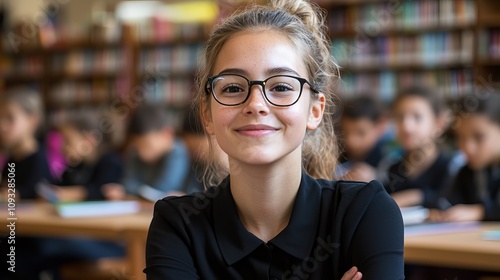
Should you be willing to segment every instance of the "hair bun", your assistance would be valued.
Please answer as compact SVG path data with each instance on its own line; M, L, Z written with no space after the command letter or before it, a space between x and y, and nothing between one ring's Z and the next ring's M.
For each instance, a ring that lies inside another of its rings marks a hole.
M321 29L324 25L325 14L324 10L314 3L308 1L302 0L271 0L271 6L285 11L292 15L297 16L310 31L314 33L314 35L323 38L323 32Z

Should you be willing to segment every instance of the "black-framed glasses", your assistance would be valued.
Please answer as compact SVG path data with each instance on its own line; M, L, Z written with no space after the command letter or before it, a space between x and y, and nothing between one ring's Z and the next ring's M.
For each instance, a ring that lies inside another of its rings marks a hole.
M260 85L265 98L270 104L280 107L285 107L294 105L299 99L302 93L304 84L308 84L313 92L319 93L310 82L303 78L286 75L278 75L272 76L262 81L251 81L242 75L234 74L222 74L208 78L206 88L206 94L212 94L216 101L222 105L229 106L236 106L245 103L249 98L252 86L256 85Z

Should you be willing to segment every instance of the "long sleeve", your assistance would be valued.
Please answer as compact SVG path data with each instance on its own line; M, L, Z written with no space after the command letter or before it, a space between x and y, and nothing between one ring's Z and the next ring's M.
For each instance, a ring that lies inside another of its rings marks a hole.
M399 209L395 203L386 192L380 190L373 198L358 226L351 242L353 263L358 265L359 270L363 273L363 280L379 279L392 280L404 279L404 262L403 258L404 238L403 226L401 214Z
M180 191L185 183L187 175L189 174L190 168L190 161L188 152L184 144L179 141L175 141L174 147L170 153L166 157L159 176L150 187L160 190L164 192L175 191Z
M119 183L123 173L123 166L118 156L113 155L109 154L102 157L96 167L94 172L91 177L89 182L85 185L87 192L87 200L98 200L105 199L101 191L101 187L106 184L111 183Z
M495 200L491 199L486 201L483 204L485 212L484 219L486 221L500 221L500 203L497 201L493 201Z
M133 153L126 156L125 170L122 183L128 193L132 195L137 195L140 187L145 183L140 178L139 172L140 172L139 164L140 164L135 153Z
M195 268L194 263L189 246L189 238L180 215L174 206L170 205L167 201L159 200L155 205L153 218L149 229L146 246L146 265L145 272L148 280L179 280L177 279L190 280L199 279Z

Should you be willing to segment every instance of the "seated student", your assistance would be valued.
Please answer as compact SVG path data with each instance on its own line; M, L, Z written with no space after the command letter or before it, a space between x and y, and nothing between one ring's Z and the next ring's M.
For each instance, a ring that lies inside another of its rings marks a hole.
M69 117L68 121L61 125L60 129L63 140L63 153L68 164L67 168L54 188L60 201L105 200L103 199L113 200L125 197L123 192L117 195L107 190L107 185L115 183L119 183L123 173L123 165L121 159L116 153L107 151L107 141L108 137L99 126L99 118L94 114L87 114L83 113Z
M450 157L441 152L437 142L438 138L444 131L446 126L445 107L444 101L434 92L426 88L414 87L400 92L395 98L393 106L393 116L396 128L397 139L404 151L402 158L389 167L385 181L385 187L400 207L405 207L419 205L430 207L437 203L439 193L449 182L450 177L449 170Z
M348 171L342 177L353 180L367 182L376 179L376 169L385 155L384 147L386 142L383 138L387 128L382 106L374 97L366 95L361 95L349 99L344 102L341 117L340 126L344 149L344 153L340 160L345 161L342 165Z
M50 182L53 180L50 171L43 143L39 143L36 137L37 132L42 123L43 117L43 110L40 96L38 93L26 88L17 88L7 92L0 97L0 141L8 156L7 160L2 172L2 181L0 185L2 192L6 197L8 191L7 184L8 169L11 165L15 171L15 192L16 200L25 199L34 199L37 197L35 187L38 182L46 180Z
M181 195L192 191L186 184L191 167L189 152L184 144L181 140L176 139L174 130L170 123L164 108L160 106L150 105L143 105L135 110L130 120L128 130L130 142L131 140L130 152L127 156L125 177L123 181L123 185L129 194L147 196L143 193L145 188L152 188L161 192L157 194L168 195Z
M59 201L68 202L91 200L110 200L121 199L126 195L122 191L117 194L115 190L111 191L107 189L108 185L119 183L123 173L123 168L121 160L117 154L113 153L107 145L108 136L99 126L99 115L87 113L81 113L70 116L59 128L63 141L63 154L68 165L57 184L52 186ZM40 243L42 257L46 259L57 278L58 276L60 265L66 263L76 261L91 261L107 257L123 257L125 253L124 247L120 244L114 242L93 240L84 238L43 238Z
M14 88L0 95L0 141L2 150L5 154L5 162L3 166L0 184L2 201L6 201L9 197L17 202L27 199L33 199L37 198L35 187L41 181L53 182L43 143L38 141L36 137L37 132L43 123L43 107L39 93L27 88ZM0 252L2 256L0 268L0 279L38 279L38 275L42 267L42 260L37 257L38 247L38 239L18 236L16 240L16 273L7 270L7 256L11 244L4 238L0 238ZM8 182L11 170L14 177L15 182ZM13 184L16 188L9 188L9 184Z
M451 207L443 211L435 210L431 212L431 220L438 221L500 221L500 100L500 96L495 93L487 97L470 95L460 99L455 106L456 112L456 118L454 129L458 146L465 155L468 163L459 171L446 195Z

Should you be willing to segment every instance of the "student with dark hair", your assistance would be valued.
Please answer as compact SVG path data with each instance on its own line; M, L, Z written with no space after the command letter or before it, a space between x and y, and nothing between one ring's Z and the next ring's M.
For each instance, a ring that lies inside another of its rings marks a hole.
M118 191L118 195L108 187L120 182L120 180L123 175L123 165L120 157L115 153L109 150L109 136L104 130L99 128L99 114L91 113L81 113L69 116L67 121L60 126L60 130L63 140L63 150L68 166L66 170L62 175L60 180L54 188L60 201L107 200L116 200L124 197L124 192Z
M344 152L339 161L344 161L341 168L347 169L347 173L343 175L343 178L359 181L370 181L376 179L376 170L380 162L386 154L387 142L383 137L386 132L387 127L382 105L377 99L372 96L366 95L360 95L345 100L342 107L342 111L340 123L342 144L343 142Z
M53 182L49 167L43 142L37 141L37 135L43 123L43 110L42 101L39 93L29 88L20 87L11 89L0 95L0 150L5 151L6 159L0 178L1 200L6 201L10 198L18 202L37 198L35 187L41 181ZM14 279L38 279L38 275L42 267L43 260L37 256L39 243L36 238L22 237L16 237L16 273L7 270L7 255L12 244L8 243L6 238L0 238L0 252L2 256L0 268L0 278L9 280Z
M401 91L395 98L393 106L393 117L396 128L397 139L403 150L403 156L388 169L385 181L385 187L400 207L405 207L419 205L430 207L435 206L438 202L439 193L449 182L451 176L449 165L451 158L441 151L437 141L447 126L446 107L444 102L437 93L429 89L421 87L413 87Z
M183 142L175 137L175 132L166 112L161 106L145 104L136 109L130 119L128 130L130 144L130 151L127 156L125 178L124 176L123 184L128 193L135 195L140 195L154 200L156 196L150 197L146 194L151 188L158 191L162 196L171 195L178 195L195 191L185 184L191 168L189 152Z
M25 199L34 199L37 197L35 189L36 184L41 181L47 181L51 182L53 179L49 167L43 143L39 142L36 137L43 122L43 108L41 99L39 93L27 88L17 88L6 92L0 98L0 142L7 153L8 157L2 172L0 185L5 200L8 191L7 184L8 173L9 168L14 169L16 173L15 184L16 200Z
M500 100L500 96L497 92L489 95L468 95L458 100L454 107L456 115L454 127L458 147L466 156L467 164L459 171L445 197L450 203L448 210L435 210L431 212L431 219L437 221L500 221Z
M120 156L112 151L109 142L110 135L100 127L100 117L104 115L88 112L79 112L68 116L67 118L59 127L63 140L63 153L68 166L57 183L51 186L59 202L74 202L90 200L114 200L121 199L126 195L122 189L115 190L112 186L120 182L123 175L123 165ZM125 253L124 247L120 244L114 242L93 240L84 238L44 238L41 242L41 251L43 257L54 271L55 278L59 277L59 269L62 264L77 261L93 261L101 258L112 257L122 257Z

